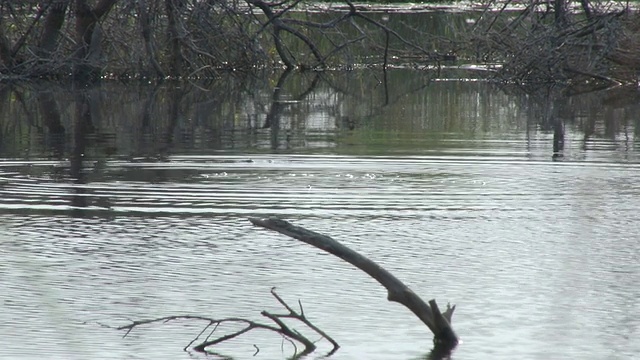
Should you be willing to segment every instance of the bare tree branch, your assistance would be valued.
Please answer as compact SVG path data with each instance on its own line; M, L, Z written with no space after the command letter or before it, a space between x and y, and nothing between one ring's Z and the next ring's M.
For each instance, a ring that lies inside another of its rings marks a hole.
M429 300L430 306L426 303L402 282L376 263L355 251L345 246L328 236L317 233L276 218L261 219L255 218L249 218L250 222L257 226L276 231L283 234L318 248L336 256L363 271L376 280L388 290L388 300L402 304L414 313L434 334L434 342L453 347L457 345L458 339L450 324L451 316L455 307L446 309L446 316L439 311L435 300Z
M282 335L284 339L290 341L294 347L294 353L292 358L297 359L313 352L316 348L315 343L310 340L300 332L287 325L282 319L291 319L299 321L330 342L333 346L332 350L326 356L333 354L339 347L337 342L313 324L307 319L302 311L298 312L289 306L276 292L275 287L270 290L273 297L289 312L286 314L276 314L266 311L262 311L261 315L275 323L277 326L270 325L242 318L233 317L217 319L204 316L194 315L175 315L158 318L133 321L129 324L118 327L115 329L126 331L123 337L128 336L135 327L157 323L165 323L180 320L194 320L207 322L207 324L189 344L185 347L185 351L193 344L213 325L213 329L204 341L193 347L193 350L204 353L214 353L207 348L226 341L233 339L256 329L268 330ZM211 339L210 338L220 325L225 323L240 324L244 326L243 328L234 332ZM303 344L304 348L300 353L295 343ZM253 344L256 350L255 354L259 353L259 348Z

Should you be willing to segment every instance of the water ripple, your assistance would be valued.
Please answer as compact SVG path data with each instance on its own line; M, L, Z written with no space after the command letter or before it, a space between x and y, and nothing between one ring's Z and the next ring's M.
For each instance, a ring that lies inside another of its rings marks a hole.
M0 320L13 331L0 333L4 340L0 353L30 358L19 345L24 333L39 340L53 358L85 357L99 336L107 358L187 358L179 351L201 328L187 323L141 329L124 341L116 331L102 329L97 323L119 325L131 318L146 318L176 313L259 317L259 310L277 308L267 291L277 285L288 300L301 299L314 322L344 344L336 359L412 357L429 348L429 333L404 309L386 302L384 291L375 282L343 262L283 236L250 227L245 217L276 215L333 236L382 264L426 298L457 302L460 309L453 322L465 341L455 358L461 360L481 357L534 359L554 357L592 359L608 357L627 358L640 349L629 340L638 330L637 306L640 295L634 281L640 274L640 249L637 244L640 179L639 164L610 161L544 161L511 154L480 157L460 154L401 156L260 155L242 156L173 156L160 163L140 159L86 163L83 177L71 176L64 161L0 162L0 245L3 313ZM256 342L269 358L281 358L280 341L264 335L239 340L228 351L241 354ZM561 340L554 336L561 331L568 335Z

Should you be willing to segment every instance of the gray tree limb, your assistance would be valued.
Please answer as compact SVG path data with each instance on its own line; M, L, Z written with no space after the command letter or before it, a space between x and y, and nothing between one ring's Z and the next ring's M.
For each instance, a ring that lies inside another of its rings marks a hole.
M435 300L430 300L428 305L407 286L389 272L373 261L328 236L320 234L292 224L286 221L275 218L260 219L256 218L249 218L250 222L254 225L275 231L306 243L336 256L363 271L376 280L388 290L388 300L402 304L414 313L434 334L434 343L452 347L457 345L458 339L450 324L455 305L453 307L447 306L447 310L443 313L440 312Z

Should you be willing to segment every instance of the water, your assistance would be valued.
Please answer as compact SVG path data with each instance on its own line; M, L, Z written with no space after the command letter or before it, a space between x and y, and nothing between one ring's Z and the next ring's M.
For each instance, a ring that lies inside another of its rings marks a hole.
M133 87L112 84L85 90L38 88L4 89L1 112L0 181L0 359L183 359L204 357L182 350L207 324L183 321L138 327L123 340L124 332L112 329L135 320L182 314L262 320L260 310L283 311L269 293L272 286L293 306L299 298L309 319L342 345L332 359L421 359L429 354L432 334L403 306L386 301L386 291L360 271L305 244L251 225L246 219L251 216L278 216L335 238L379 262L424 298L458 305L452 324L463 340L452 359L631 359L640 354L640 289L639 213L640 165L636 143L633 94L611 92L571 97L523 94L481 83L437 81L437 76L392 72L388 89L367 85L375 77L370 73L325 79L305 97L293 100L310 81L293 77L274 113L268 84L250 92L234 83L218 91L200 92L186 86L177 98L175 86ZM253 358L254 344L261 350L255 358L274 359L292 355L291 345L264 331L249 334L216 349L239 359ZM320 342L317 357L331 350L328 342Z

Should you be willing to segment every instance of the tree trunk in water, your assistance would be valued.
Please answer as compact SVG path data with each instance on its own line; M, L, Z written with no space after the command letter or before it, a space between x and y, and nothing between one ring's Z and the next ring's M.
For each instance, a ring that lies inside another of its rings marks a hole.
M293 225L284 220L273 218L263 219L249 218L254 225L273 230L311 245L334 255L363 271L376 280L388 290L388 300L402 304L414 313L434 334L434 343L438 345L452 349L458 344L458 338L450 325L451 319L455 306L451 307L447 304L447 310L441 313L435 300L430 300L429 305L398 279L386 270L371 260L335 240L330 237Z
M78 47L75 54L75 59L77 63L74 69L74 77L83 80L89 80L100 74L97 62L100 55L101 43L101 31L96 28L96 24L106 15L118 0L100 0L93 10L85 0L76 0L75 5L76 24L75 28Z
M165 75L162 69L157 60L155 46L152 35L151 22L149 18L149 13L147 5L146 0L138 0L137 5L137 12L138 12L141 29L142 36L144 40L145 46L145 51L146 51L149 63L151 64L155 71L157 76L158 76L164 79Z
M0 60L2 67L11 70L15 64L15 61L12 55L11 46L10 42L6 36L4 32L4 25L2 22L2 18L0 15Z
M45 18L43 28L42 34L39 40L38 46L40 53L40 55L49 58L51 54L57 46L61 28L64 22L66 10L67 10L70 0L60 0L62 1L57 1L48 8L48 12Z
M180 44L178 26L178 10L181 3L177 0L166 0L166 7L168 22L168 33L170 48L170 57L169 72L171 76L178 76L180 72L182 61L182 56L180 52Z

